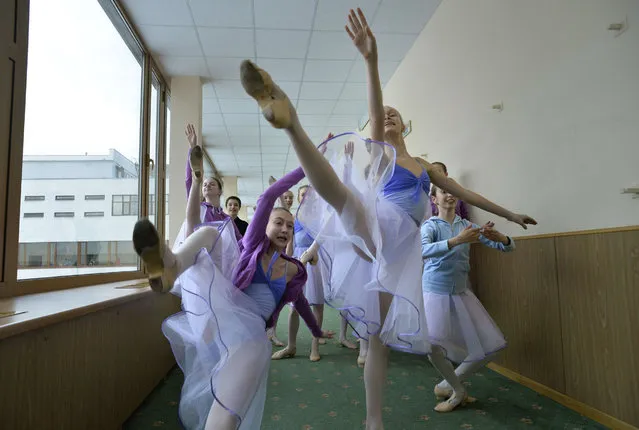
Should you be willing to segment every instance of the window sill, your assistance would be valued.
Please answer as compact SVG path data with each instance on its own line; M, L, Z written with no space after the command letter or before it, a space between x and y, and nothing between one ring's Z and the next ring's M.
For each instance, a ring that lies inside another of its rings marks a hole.
M147 280L139 279L140 280L118 282L86 287L75 288L16 297L4 299L0 299L0 340L26 332L82 316L127 302L139 299L152 293ZM13 313L13 315L2 317L6 313Z

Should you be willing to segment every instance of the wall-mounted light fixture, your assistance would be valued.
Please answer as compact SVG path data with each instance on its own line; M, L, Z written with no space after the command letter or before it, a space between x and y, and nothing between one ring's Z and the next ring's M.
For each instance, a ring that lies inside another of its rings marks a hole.
M639 198L639 187L629 187L631 188L626 188L622 189L621 193L624 194L634 194L633 199L635 199Z
M497 104L492 105L492 107L491 108L496 111L501 112L504 110L504 106L503 101Z

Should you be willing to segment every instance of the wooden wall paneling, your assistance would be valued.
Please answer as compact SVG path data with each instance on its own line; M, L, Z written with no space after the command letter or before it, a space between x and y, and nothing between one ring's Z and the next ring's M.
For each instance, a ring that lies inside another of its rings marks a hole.
M566 394L631 424L639 427L639 314L639 231L561 237L556 238L559 289L564 340L564 355L566 363Z
M2 386L0 393L0 412L3 427L17 430L38 428L73 429L117 429L135 410L175 363L171 350L161 331L161 323L165 317L179 310L179 302L172 295L152 295L68 321L8 338L0 342L0 379Z
M564 387L564 379L561 331L556 274L555 250L553 237L536 240L518 240L516 252L506 254L474 244L472 267L476 293L487 310L502 330L508 341L508 347L500 353L495 361L505 367L563 393Z

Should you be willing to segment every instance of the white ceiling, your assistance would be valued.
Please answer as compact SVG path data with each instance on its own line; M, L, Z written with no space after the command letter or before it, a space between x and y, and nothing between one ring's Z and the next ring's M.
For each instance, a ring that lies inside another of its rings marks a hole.
M364 65L344 30L349 8L362 7L377 38L380 55L379 65L382 84L386 84L442 0L122 0L122 4L139 32L145 44L169 76L203 76L202 132L204 143L221 174L238 176L238 194L246 205L253 205L266 186L269 175L279 176L299 165L284 133L271 127L260 115L256 103L246 95L239 81L239 64L244 59L251 59L271 74L297 107L301 121L311 138L319 143L328 132L337 133L356 129L359 121L366 113L366 98Z

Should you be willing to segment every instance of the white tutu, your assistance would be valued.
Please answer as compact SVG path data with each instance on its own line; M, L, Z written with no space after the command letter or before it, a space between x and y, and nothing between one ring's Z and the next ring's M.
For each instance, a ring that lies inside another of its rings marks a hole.
M218 227L220 234L210 254L203 248L198 254L195 263L179 277L177 290L181 291L183 312L168 317L161 328L170 343L178 364L184 373L185 379L180 399L179 416L186 429L203 429L214 400L240 420L240 429L255 429L260 427L266 395L266 384L271 353L271 345L265 334L265 321L261 316L256 302L232 284L232 272L238 261L239 251L233 228L227 228L228 222L210 223Z
M370 171L379 173L367 175L367 166L371 160L365 146L365 140L353 133L345 133L328 141L325 155L338 175L352 192L351 198L347 201L340 217L335 216L335 210L319 197L313 188L309 189L298 211L297 219L312 237L320 235L322 246L332 257L330 288L326 298L328 304L344 313L358 336L367 339L370 334L378 334L383 343L394 349L425 355L431 351L423 305L421 286L422 269L420 232L417 223L402 209L381 195L384 186L394 173L394 150L386 144L371 141L374 153L380 154L371 163ZM380 291L392 295L392 301L385 321L380 322L379 295ZM343 146L348 140L355 141L355 151L352 162L345 159ZM355 246L373 262L369 264L355 252ZM384 166L381 154L385 150L392 160ZM357 218L357 207L364 207L364 218ZM367 239L362 231L369 231L372 241Z
M430 343L441 346L445 350L447 358L456 363L478 361L506 347L506 341L500 330L475 295L468 289L460 294L451 295L428 292L423 292L425 312L428 326Z

